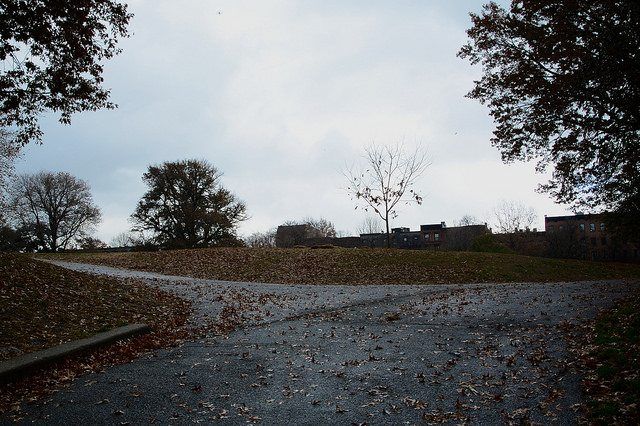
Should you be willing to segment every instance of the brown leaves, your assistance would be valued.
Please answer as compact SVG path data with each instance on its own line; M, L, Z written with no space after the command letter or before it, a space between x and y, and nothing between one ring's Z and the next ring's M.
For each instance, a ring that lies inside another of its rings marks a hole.
M99 370L108 365L127 362L150 350L174 344L187 337L188 331L183 327L190 313L190 304L182 299L132 280L119 280L74 272L42 262L34 261L23 255L0 253L0 347L14 347L23 352L30 352L91 335L128 323L143 322L151 325L151 333L124 341L63 361L50 370L44 370L17 382L9 384L0 399L0 411L5 411L18 400L25 398L32 399L74 379L78 375L86 372ZM1 356L15 356L15 353L5 352Z
M636 295L618 304L614 308L604 312L594 321L588 322L573 330L565 328L571 344L572 351L577 358L577 366L582 372L584 376L582 383L588 402L586 408L591 422L602 423L623 423L636 424L640 422L640 408L637 403L640 399L640 296ZM550 399L557 396L550 395Z
M341 284L356 285L379 284L419 284L485 282L541 282L640 276L640 266L624 264L603 264L570 260L547 259L507 254L421 251L374 249L345 249L323 250L298 249L236 248L199 249L151 252L64 254L46 255L60 260L84 262L136 270L220 280L272 283L309 284Z

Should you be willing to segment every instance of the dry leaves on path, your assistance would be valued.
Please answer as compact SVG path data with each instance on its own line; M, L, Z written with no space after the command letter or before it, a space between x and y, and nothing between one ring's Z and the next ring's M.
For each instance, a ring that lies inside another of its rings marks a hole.
M0 400L0 413L12 407L18 409L17 401L35 398L56 388L59 384L69 382L78 374L103 368L108 365L126 362L150 350L176 343L187 337L188 332L184 327L191 311L190 303L182 299L133 280L120 280L75 272L31 259L24 255L0 253L0 359L7 359L85 337L123 325L134 323L147 323L152 329L151 333L131 339L72 358L19 381L5 385Z

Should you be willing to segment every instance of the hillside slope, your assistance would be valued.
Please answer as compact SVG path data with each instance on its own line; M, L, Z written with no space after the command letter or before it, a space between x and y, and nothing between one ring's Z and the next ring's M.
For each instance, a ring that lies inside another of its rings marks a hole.
M63 254L47 255L60 260L91 263L123 268L194 277L236 281L308 284L423 284L489 282L533 282L566 281L640 277L640 265L540 258L508 254L464 252L446 252L370 249L264 249L242 248L213 248L154 252Z
M169 325L184 322L188 311L188 303L179 298L135 282L127 282L75 272L29 258L25 255L12 254L0 252L0 360L57 345L68 341L85 337L125 324L140 322L150 324L155 332L166 329Z

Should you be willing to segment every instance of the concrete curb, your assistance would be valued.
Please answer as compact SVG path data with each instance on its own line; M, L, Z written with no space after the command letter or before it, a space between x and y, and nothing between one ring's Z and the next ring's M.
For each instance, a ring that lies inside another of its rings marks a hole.
M23 355L0 363L0 382L5 382L27 373L46 364L59 361L73 354L108 344L115 341L151 331L147 324L132 324L125 326L116 328L109 331L97 334L88 338L69 342L52 348Z

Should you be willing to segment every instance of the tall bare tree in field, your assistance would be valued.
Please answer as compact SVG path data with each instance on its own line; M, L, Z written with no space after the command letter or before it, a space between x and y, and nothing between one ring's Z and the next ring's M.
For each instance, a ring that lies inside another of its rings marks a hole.
M348 181L347 191L357 203L364 204L365 211L372 211L384 221L387 235L387 247L390 247L390 219L397 217L398 207L402 204L408 205L412 203L421 204L423 200L422 196L413 188L416 182L430 164L425 151L421 148L408 152L402 143L394 145L386 146L372 144L365 148L365 165L361 168L352 168L344 173Z
M86 182L65 172L41 172L33 175L26 174L18 176L10 189L10 208L13 220L18 227L28 230L31 238L37 245L46 250L55 251L61 248L66 248L68 244L86 237L100 221L101 215L99 208L94 204L89 186Z

